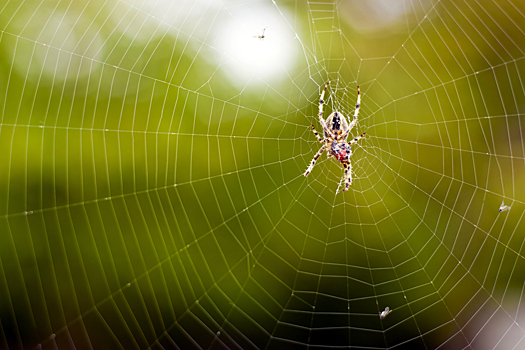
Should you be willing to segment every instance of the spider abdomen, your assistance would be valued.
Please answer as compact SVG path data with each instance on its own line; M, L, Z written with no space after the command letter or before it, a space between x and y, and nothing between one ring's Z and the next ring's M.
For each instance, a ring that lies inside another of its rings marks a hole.
M352 154L351 146L346 143L342 143L340 144L335 141L334 141L331 146L331 152L338 161L342 163L346 163L349 162L349 159Z

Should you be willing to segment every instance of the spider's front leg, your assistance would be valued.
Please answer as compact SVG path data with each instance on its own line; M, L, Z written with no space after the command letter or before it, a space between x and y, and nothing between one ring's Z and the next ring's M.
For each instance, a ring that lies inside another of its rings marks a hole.
M361 87L357 86L358 93L357 98L356 108L355 109L353 121L350 123L348 131L349 130L350 130L355 126L357 122L358 116L360 109L361 99L360 88Z
M323 115L324 97L325 93L329 84L327 81L321 95L319 103L319 117L320 123L323 127L325 130L326 126L324 118L323 120Z
M320 157L324 150L326 146L327 145L323 145L319 150L315 156L314 157L310 165L304 174L304 176L308 176L308 175L312 170L315 164L317 159Z
M349 162L343 164L344 168L344 174L345 184L345 188L342 190L344 191L348 191L349 187L352 183L351 170L351 165Z

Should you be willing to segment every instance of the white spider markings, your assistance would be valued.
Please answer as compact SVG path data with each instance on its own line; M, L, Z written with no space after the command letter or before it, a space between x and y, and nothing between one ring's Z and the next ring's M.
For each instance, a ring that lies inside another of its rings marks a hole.
M347 191L352 183L352 178L351 173L352 169L350 159L352 152L351 145L359 141L366 133L360 135L349 142L347 140L349 133L356 125L360 108L361 95L359 86L357 87L358 93L357 98L357 102L352 122L349 125L345 117L342 113L336 111L329 115L325 122L323 115L324 96L328 86L327 82L321 94L319 105L319 121L323 128L324 139L321 139L313 124L312 127L313 131L319 142L323 144L313 159L310 165L304 174L306 177L312 170L316 161L326 148L328 153L328 157L333 156L341 163L343 164L345 185L343 191Z

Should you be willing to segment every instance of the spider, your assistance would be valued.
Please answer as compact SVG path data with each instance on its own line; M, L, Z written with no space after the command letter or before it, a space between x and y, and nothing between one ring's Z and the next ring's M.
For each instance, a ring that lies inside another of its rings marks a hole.
M307 177L312 170L317 160L326 148L328 157L334 156L339 162L343 164L345 185L343 191L347 191L352 183L350 157L352 153L351 145L359 141L366 133L360 135L347 143L347 138L350 131L355 127L360 107L360 102L361 98L359 85L357 88L357 102L354 114L353 120L349 125L343 114L336 111L330 114L326 121L323 118L323 109L324 101L323 99L329 83L327 82L321 94L319 105L319 121L323 128L324 139L321 138L313 125L312 126L313 131L319 142L323 144L317 153L313 158L310 165L304 174Z

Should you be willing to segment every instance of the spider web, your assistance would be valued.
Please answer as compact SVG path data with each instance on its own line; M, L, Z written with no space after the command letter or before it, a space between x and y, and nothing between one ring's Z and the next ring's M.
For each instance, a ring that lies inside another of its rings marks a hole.
M525 7L519 0L437 1L433 0L317 2L216 0L159 1L5 1L0 7L0 349L289 349L320 348L521 349L525 347L524 271L525 145L523 140L525 99ZM352 149L353 183L348 192L337 191L343 174L341 164L323 154L307 179L302 175L320 145L311 131L312 123L320 130L317 114L320 92L327 81L325 116L336 110L349 117L354 111L358 84L362 91L360 119L349 137L367 133ZM393 311L383 320L378 316L387 306Z

